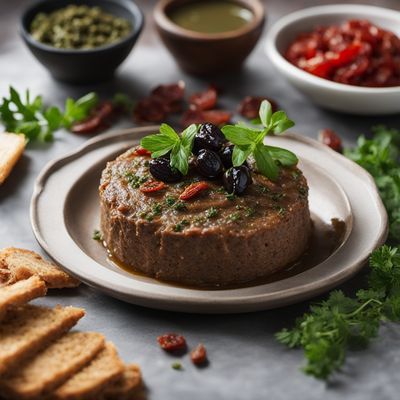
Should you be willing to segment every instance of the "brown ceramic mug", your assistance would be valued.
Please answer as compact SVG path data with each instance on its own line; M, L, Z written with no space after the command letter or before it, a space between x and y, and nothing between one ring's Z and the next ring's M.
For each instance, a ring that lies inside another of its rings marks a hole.
M197 75L212 75L234 70L239 68L255 46L262 32L265 21L264 7L259 0L230 0L250 10L254 17L239 29L233 31L218 33L203 33L189 30L176 25L169 17L169 13L176 8L186 3L199 0L161 0L155 8L154 15L156 26L162 40L181 68L189 73Z

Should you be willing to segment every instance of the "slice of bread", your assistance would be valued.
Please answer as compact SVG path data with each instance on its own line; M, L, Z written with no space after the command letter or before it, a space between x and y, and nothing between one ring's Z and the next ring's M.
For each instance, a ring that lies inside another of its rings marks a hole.
M9 374L3 377L0 381L0 393L4 394L7 398L19 400L27 400L40 399L58 387L70 378L92 360L104 347L105 343L104 336L98 333L92 332L69 332L56 341L51 344L44 350L28 360Z
M35 354L44 348L51 342L59 337L77 323L79 319L83 317L85 313L83 309L71 307L64 307L58 306L52 309L50 308L31 305L26 305L10 310L7 314L6 319L1 322L0 327L0 375L10 372L12 368L19 364L23 360Z
M26 141L24 136L20 134L6 133L0 133L0 186L9 175L25 149Z
M130 364L125 366L124 372L121 378L105 390L102 399L105 400L131 400L137 396L141 391L143 387L141 374L140 367L136 364Z
M35 275L27 279L17 282L11 285L0 288L0 321L3 319L9 309L13 306L19 306L27 303L31 300L38 297L45 296L47 290L45 282Z
M107 342L105 347L91 363L80 371L56 390L50 398L56 400L83 400L96 399L104 390L122 377L124 370L124 365L118 355L115 347L111 342Z
M79 285L79 281L77 279L73 278L59 268L59 267L52 263L43 259L40 255L32 251L10 247L0 251L0 264L3 269L9 269L9 276L8 283L13 283L20 280L25 279L33 275L36 275L46 282L47 288L56 288L75 287Z

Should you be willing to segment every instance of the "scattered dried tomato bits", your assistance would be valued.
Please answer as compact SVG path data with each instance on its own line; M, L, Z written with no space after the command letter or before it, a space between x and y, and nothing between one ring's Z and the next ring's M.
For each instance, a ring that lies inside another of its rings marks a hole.
M206 363L207 359L207 354L206 349L203 344L199 344L196 348L192 350L191 355L191 359L194 365L202 365Z
M190 96L189 101L190 106L195 109L202 110L209 110L214 109L217 103L217 92L215 88L210 86L207 90L202 92L196 93Z
M199 181L201 182L196 182L191 184L187 187L185 189L181 194L179 197L180 200L188 200L196 196L201 192L209 188L209 187L208 183L204 181Z
M325 128L326 129L322 129L319 133L319 141L324 144L328 146L335 151L341 153L343 150L341 138L331 129Z
M169 334L165 334L158 337L157 340L161 348L166 351L171 352L181 351L185 349L186 349L186 342L185 338L181 335L174 333L167 333Z
M165 183L161 182L162 181L149 180L140 186L139 190L143 193L151 193L159 191L165 188L166 187Z
M260 106L263 100L268 100L271 104L273 112L277 111L277 106L276 102L266 97L258 96L246 96L240 103L238 108L238 112L243 116L248 119L254 119L259 117L259 112Z
M79 134L88 134L98 132L108 127L109 123L114 115L114 107L111 101L104 101L99 104L93 109L88 117L84 120L76 123L72 125L71 132Z
M134 152L136 154L134 155L147 156L151 156L151 152L146 149L144 149L144 148L140 146L136 148Z

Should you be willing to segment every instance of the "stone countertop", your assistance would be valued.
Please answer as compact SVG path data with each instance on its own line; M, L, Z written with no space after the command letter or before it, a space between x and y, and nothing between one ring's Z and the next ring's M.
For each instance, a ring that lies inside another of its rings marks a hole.
M137 362L141 365L148 390L148 398L156 400L236 399L311 400L323 399L381 400L398 399L400 387L400 376L398 372L400 361L399 326L388 324L381 329L380 336L367 351L350 353L343 374L338 375L329 385L306 376L299 369L303 360L302 351L290 351L278 344L274 338L274 333L283 327L292 325L294 318L306 310L308 303L270 311L236 315L190 315L152 310L130 305L106 296L82 284L79 289L52 292L37 303L52 305L57 303L84 307L88 313L79 325L80 330L99 330L117 345L124 360ZM190 92L203 89L209 82L188 76L180 71L155 34L151 13L155 1L143 0L138 2L145 12L147 20L145 29L134 50L114 80L97 86L78 87L55 82L28 52L18 35L18 22L21 11L30 1L26 0L0 1L0 95L6 94L9 83L21 90L29 87L33 94L42 94L46 103L62 104L67 96L77 97L93 89L105 97L121 90L137 98L146 95L150 88L158 84L184 80ZM295 131L315 138L319 129L327 127L335 129L344 139L346 145L352 145L360 133L368 133L370 127L380 123L395 127L400 125L400 116L375 118L343 115L318 108L296 91L274 71L264 53L262 39L241 72L213 80L225 90L220 99L221 106L233 110L244 95L266 95L278 101L280 105L296 122ZM59 131L53 144L29 144L23 157L5 184L0 187L0 247L17 246L42 252L33 235L29 219L29 204L35 178L47 162L79 146L87 138ZM175 359L161 351L155 341L157 336L170 330L185 334L190 346L203 342L208 350L210 362L208 368L198 369L192 366L188 356L182 358L183 371L172 370L171 365ZM266 1L268 21L264 34L275 20L293 10L329 2L313 0L289 1ZM400 4L395 0L377 0L361 2L400 9ZM345 290L354 290L363 278L359 275L346 284ZM132 122L125 120L119 126L131 126Z

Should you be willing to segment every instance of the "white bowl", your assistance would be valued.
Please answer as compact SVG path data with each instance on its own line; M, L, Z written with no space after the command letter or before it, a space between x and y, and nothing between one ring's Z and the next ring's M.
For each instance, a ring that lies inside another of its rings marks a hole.
M379 7L348 4L340 4L314 7L292 13L282 18L272 27L267 35L266 46L266 52L275 67L299 90L305 94L315 103L323 107L346 113L365 115L373 115L394 114L400 112L400 86L384 88L370 88L348 85L334 82L315 76L296 67L284 58L283 53L298 34L312 30L317 26L323 25L338 24L350 19L368 19L373 23L400 36L400 12Z

